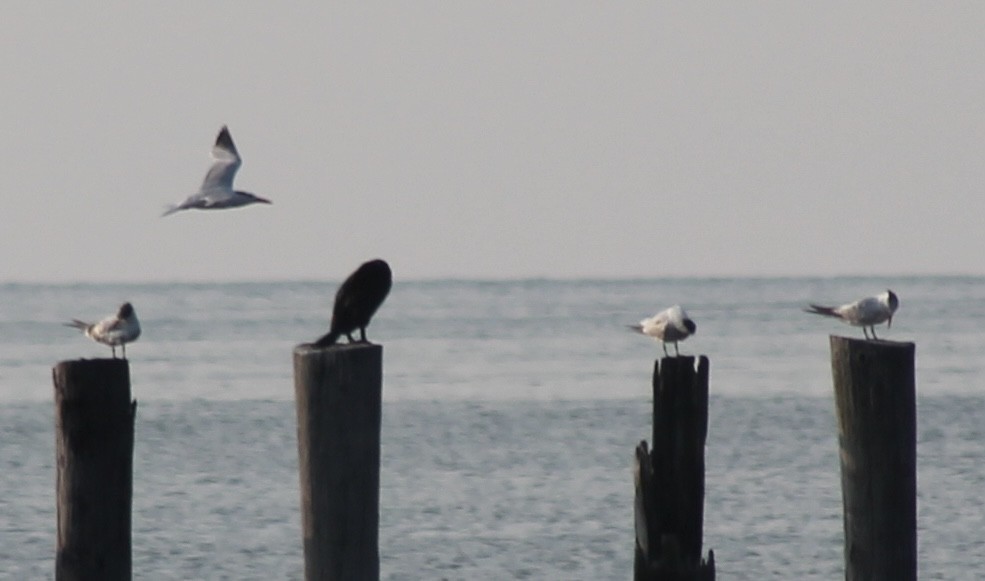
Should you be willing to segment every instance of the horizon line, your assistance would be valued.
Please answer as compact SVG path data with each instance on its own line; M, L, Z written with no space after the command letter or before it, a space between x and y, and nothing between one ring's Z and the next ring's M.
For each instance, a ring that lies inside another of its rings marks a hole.
M824 280L830 279L927 278L973 279L985 278L985 274L952 273L894 273L872 274L849 273L831 274L728 274L653 276L582 275L560 276L533 275L508 277L451 275L447 276L424 276L396 279L395 282L409 283L464 282L495 283L563 282L641 282L664 281L729 280ZM344 275L337 278L279 277L266 278L190 279L101 280L86 279L76 280L10 280L0 282L0 286L78 286L178 284L185 285L208 284L245 284L324 283L339 282L344 279Z

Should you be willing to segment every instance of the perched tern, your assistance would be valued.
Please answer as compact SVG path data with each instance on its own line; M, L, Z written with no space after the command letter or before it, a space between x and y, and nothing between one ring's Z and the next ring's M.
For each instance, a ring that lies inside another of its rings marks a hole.
M222 126L212 150L213 164L204 179L199 191L179 204L170 206L161 216L166 216L179 211L189 209L219 209L232 208L257 203L272 204L269 200L250 193L233 189L233 180L242 163L227 127Z
M871 339L877 339L874 326L886 322L887 328L891 327L892 318L899 306L899 299L893 291L889 290L879 295L860 299L854 302L835 307L812 304L804 312L837 318L851 325L862 327L866 339L869 339L869 329L872 334Z
M140 336L141 328L132 305L128 302L122 304L116 314L107 317L96 323L92 324L75 319L64 325L79 329L88 337L97 342L102 343L111 347L114 359L116 358L115 349L118 345L122 347L122 356L126 360L125 344L134 341Z
M696 324L688 316L684 309L679 305L675 305L651 317L641 320L638 325L630 325L629 328L640 333L661 341L665 356L669 356L666 345L669 342L673 342L675 349L675 353L679 356L678 342L684 340L696 332Z
M379 258L363 264L345 280L337 292L333 309L333 315L329 332L314 343L315 346L322 347L334 344L342 334L346 335L350 343L354 342L352 334L358 328L361 335L360 342L367 342L366 330L371 318L386 298L392 286L392 273L387 263Z

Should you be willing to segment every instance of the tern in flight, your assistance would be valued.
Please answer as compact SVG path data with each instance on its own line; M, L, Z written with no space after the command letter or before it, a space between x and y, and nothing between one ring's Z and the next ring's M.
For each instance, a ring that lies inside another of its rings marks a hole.
M227 127L222 126L212 150L213 164L204 179L199 191L179 204L170 206L161 216L166 216L179 211L189 209L222 209L238 207L256 203L271 204L269 200L250 193L233 189L233 181L236 173L242 164L242 160L237 151Z

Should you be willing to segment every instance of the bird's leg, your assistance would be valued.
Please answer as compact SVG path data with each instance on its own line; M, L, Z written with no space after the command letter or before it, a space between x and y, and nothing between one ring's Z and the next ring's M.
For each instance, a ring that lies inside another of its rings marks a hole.
M674 343L675 348L675 352L676 356L680 356L679 352L678 343L676 340Z
M353 343L354 341L352 334L351 333L346 333L349 343Z
M868 332L868 327L863 325L863 332L865 336L865 339L869 339L870 338Z
M877 335L876 334L874 324L872 327L871 325L872 337L874 339L878 339Z
M116 359L115 346L111 345L112 353L113 358Z
M666 342L662 342L663 352L664 350L665 357L669 357L669 354L666 347Z
M125 359L126 359L125 343L124 342L121 346L122 350L122 358Z
M365 327L360 327L360 342L363 343L368 343L365 332Z

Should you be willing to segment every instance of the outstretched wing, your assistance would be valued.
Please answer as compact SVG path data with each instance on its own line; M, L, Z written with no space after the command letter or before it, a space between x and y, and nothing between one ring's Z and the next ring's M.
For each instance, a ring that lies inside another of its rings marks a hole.
M214 162L204 179L201 188L203 192L213 189L220 189L231 190L235 175L242 163L241 159L237 151L228 128L224 125L218 135L212 151Z

